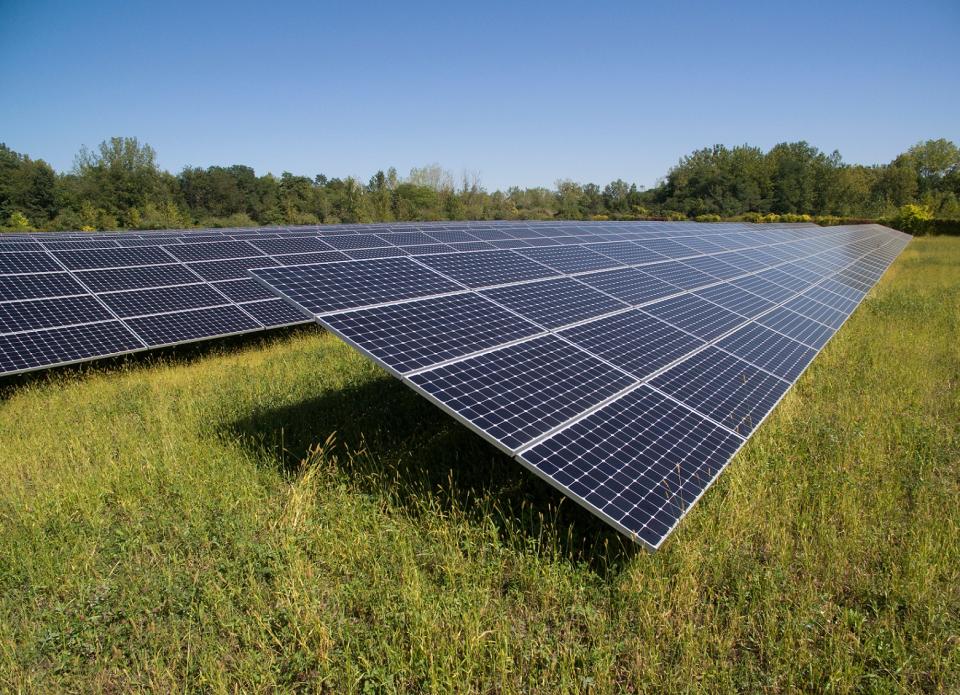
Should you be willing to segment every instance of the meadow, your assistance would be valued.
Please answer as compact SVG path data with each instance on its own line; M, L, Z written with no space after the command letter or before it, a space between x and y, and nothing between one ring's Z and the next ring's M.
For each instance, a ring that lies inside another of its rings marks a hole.
M36 375L0 384L0 690L23 691L634 692L955 692L960 690L960 238L930 237L914 239L856 312L658 554L635 547L327 333L307 328Z

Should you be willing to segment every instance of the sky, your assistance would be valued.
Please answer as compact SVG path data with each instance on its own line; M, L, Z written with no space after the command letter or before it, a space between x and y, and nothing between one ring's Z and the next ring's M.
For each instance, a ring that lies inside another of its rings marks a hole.
M134 136L154 147L161 167L176 173L185 166L248 164L261 173L368 177L392 165L401 173L435 162L456 173L477 171L486 189L553 185L558 178L603 184L619 177L649 187L686 153L713 144L770 146L782 141L805 140L827 152L838 149L848 163L885 163L919 140L944 137L960 143L960 1L870 2L563 2L524 3L278 2L62 2L0 0L0 143L68 171L78 150L113 136Z

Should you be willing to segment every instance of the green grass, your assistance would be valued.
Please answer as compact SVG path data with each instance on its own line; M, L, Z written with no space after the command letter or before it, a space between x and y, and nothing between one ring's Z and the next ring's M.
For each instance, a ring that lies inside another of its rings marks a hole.
M206 690L451 691L792 691L939 692L960 688L960 239L924 238L912 242L874 291L658 554L641 552L338 341L314 329L38 377L6 386L0 411L0 689L30 691Z

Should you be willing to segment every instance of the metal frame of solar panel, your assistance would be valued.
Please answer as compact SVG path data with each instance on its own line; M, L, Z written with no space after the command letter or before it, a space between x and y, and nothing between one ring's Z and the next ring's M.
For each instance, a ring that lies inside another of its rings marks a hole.
M581 249L544 254L515 248L252 269L250 275L394 374L403 382L633 540L652 550L659 547L856 307L911 237L876 224L841 227L603 223L599 225L549 223L516 227ZM490 238L513 229L509 222L477 236ZM635 254L623 244L634 244L643 253Z
M629 239L662 239L691 229L690 225L569 223L482 222L476 223L409 223L385 225L349 225L276 228L184 230L137 232L10 234L0 235L0 376L171 345L309 322L310 317L299 314L248 277L247 270L254 266L305 264L353 259L444 254L460 251L509 247L534 250L547 241L552 247L608 240L630 244ZM743 232L747 225L717 225L714 231ZM575 252L593 254L596 248Z

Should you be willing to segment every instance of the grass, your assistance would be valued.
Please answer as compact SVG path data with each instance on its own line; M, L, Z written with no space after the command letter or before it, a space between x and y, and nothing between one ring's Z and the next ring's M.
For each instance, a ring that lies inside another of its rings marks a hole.
M338 341L313 329L40 376L6 385L0 411L0 688L12 691L578 691L957 692L960 682L960 240L933 237L914 240L874 291L658 554L641 552Z

